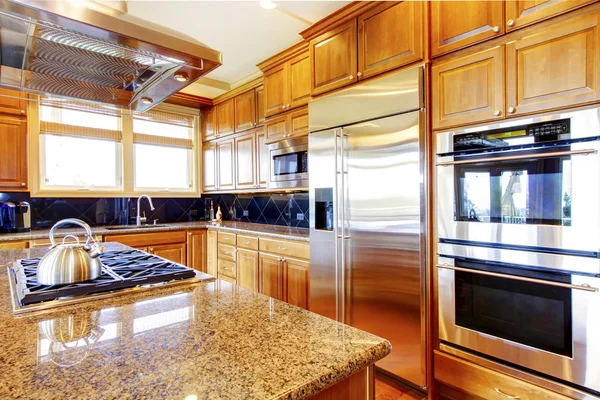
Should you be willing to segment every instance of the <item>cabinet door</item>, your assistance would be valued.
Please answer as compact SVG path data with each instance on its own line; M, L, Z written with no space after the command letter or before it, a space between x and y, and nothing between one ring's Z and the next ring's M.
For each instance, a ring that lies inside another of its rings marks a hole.
M217 181L217 189L222 190L235 189L235 181L234 144L234 140L232 139L217 142L218 178Z
M259 254L259 291L263 294L280 300L284 300L283 287L283 263L279 257L265 254Z
M359 79L364 79L395 68L423 59L423 2L417 1L403 1L401 2L384 2L366 12L358 17L358 71Z
M203 272L207 272L207 258L206 254L207 240L207 229L188 231L187 246L187 266L196 270Z
M303 308L308 309L309 289L309 263L305 261L290 259L285 259L285 298L288 303Z
M236 167L235 171L236 179L236 189L252 189L256 188L256 133L254 131L235 138L235 163Z
M234 133L235 129L234 130L235 112L234 99L230 99L216 106L217 135L219 137L229 135Z
M442 1L431 1L431 55L435 56L461 48L504 34L503 6L504 2L500 1Z
M505 0L505 11L506 29L509 31L540 21L592 2L594 0Z
M286 106L288 97L287 70L287 63L273 68L264 74L264 86L265 108L265 115L268 117L283 112Z
M357 19L353 19L310 41L309 47L311 63L311 95L314 96L356 82L357 68Z
M261 125L264 124L265 118L265 105L264 88L265 87L261 86L255 89L256 116L257 125Z
M185 265L186 263L186 243L179 243L177 244L173 244L150 246L148 249L150 253L177 263Z
M239 132L253 128L256 124L256 106L255 99L256 95L254 90L250 90L235 97L235 131Z
M203 164L203 172L202 170L203 178L203 192L217 190L217 145L213 142L206 142L202 144Z
M238 285L258 293L258 281L259 261L258 252L238 248L237 257L237 283Z
M472 124L484 121L503 118L504 102L504 50L502 45L488 50L444 63L436 64L432 67L432 121L433 129L447 128L452 126Z
M287 115L279 115L279 116L272 118L267 119L265 122L266 143L272 143L277 141L282 140L287 136L289 130L288 125L288 119Z
M27 190L27 123L25 119L11 118L0 118L0 189L13 191L18 190Z
M288 91L289 95L288 103L286 105L286 109L294 108L306 105L310 97L311 88L310 83L310 62L309 51L305 53L297 56L288 62L288 83L289 87Z
M201 116L201 124L202 140L204 141L211 140L216 138L216 122L215 118L216 116L215 107L210 108L202 111Z
M27 111L27 94L21 92L3 89L0 89L0 114L21 115L26 115ZM11 96L9 97L3 97L5 96Z
M260 129L257 133L256 137L257 155L256 159L257 163L257 179L256 179L258 188L267 188L269 179L269 167L270 161L268 145L266 143L266 136L264 132L264 129Z
M575 106L579 104L600 100L600 91L598 87L600 80L600 39L599 24L600 12L548 27L533 34L507 44L507 103L509 116L537 112L554 108Z
M218 274L217 255L217 249L218 245L217 238L217 231L213 230L208 230L207 235L207 243L206 252L207 264L206 273L216 278Z
M308 135L308 109L306 106L305 108L294 111L289 114L289 130L288 137L295 137L304 136Z

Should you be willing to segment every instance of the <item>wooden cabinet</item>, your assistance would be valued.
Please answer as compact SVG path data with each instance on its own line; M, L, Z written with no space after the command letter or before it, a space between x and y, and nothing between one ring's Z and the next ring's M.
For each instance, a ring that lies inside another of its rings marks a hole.
M505 10L505 18L506 30L509 31L540 21L592 2L594 0L526 0L504 0Z
M453 51L503 34L505 25L503 18L504 1L431 1L431 55L435 56Z
M201 111L201 127L202 141L206 141L211 140L216 138L216 114L215 109L216 108L212 107Z
M285 294L285 301L296 306L303 308L308 309L309 295L309 287L310 273L309 262L290 258L284 258L285 278L285 286L284 290Z
M257 125L263 125L266 117L265 110L264 86L261 86L255 89L256 116Z
M443 63L432 65L432 123L433 129L446 128L459 125L473 124L485 121L504 118L504 46L498 46L487 50Z
M600 31L599 27L600 11L558 24L548 26L520 39L510 42L506 45L507 99L507 116L514 116L557 108L572 106L600 100L600 61Z
M288 91L287 78L288 69L286 63L284 63L271 69L264 74L264 85L265 107L265 116L267 117L285 111L285 107L287 103L288 96L287 89Z
M104 241L109 242L118 242L147 252L187 266L187 232L183 231L169 231L167 232L135 233L127 234L108 235L104 237Z
M269 118L265 121L265 125L266 143L273 143L282 140L286 138L289 130L288 125L288 115L284 114L275 117Z
M237 284L252 291L257 292L259 291L259 285L258 281L259 271L259 259L258 252L256 251L249 250L238 248L237 255Z
M288 138L293 137L308 136L308 108L306 107L291 112L288 117L288 121L289 126L288 131Z
M27 190L28 186L27 171L27 121L24 119L0 116L0 190L14 191Z
M272 143L293 137L308 136L308 108L304 107L266 120L265 125L266 139L266 143Z
M217 148L216 143L212 142L207 142L202 144L202 163L203 167L202 172L203 180L202 184L203 192L205 192L217 190Z
M236 263L232 261L219 258L218 261L218 275L219 279L223 279L224 276L233 279L237 281L236 276L237 276L237 267ZM232 283L237 284L237 282Z
M235 171L234 148L234 139L229 139L225 140L216 141L217 171L217 190L226 190L235 189Z
M270 159L268 146L266 140L266 135L263 128L262 128L256 132L256 140L257 152L256 156L257 164L257 188L267 188L269 179L270 169Z
M332 30L310 40L309 47L311 63L311 95L314 96L345 86L352 83L356 80L358 64L357 53L357 19L352 19L338 26Z
M263 294L276 299L284 301L283 284L283 276L284 266L281 257L260 253L259 256L259 291Z
M3 89L0 89L0 114L20 116L25 116L27 113L27 94L21 92Z
M306 242L276 239L266 238L261 238L259 242L259 251L264 252L273 253L295 258L306 259L310 259L310 244Z
M256 116L257 118L256 103L256 95L255 90L251 90L234 97L235 108L235 133L253 128L257 125Z
M309 53L306 51L291 59L266 71L264 75L265 105L266 116L271 116L298 107L306 105L310 97L310 62Z
M206 273L215 277L219 276L218 275L217 254L217 245L218 247L217 234L218 234L216 230L211 230L209 229L207 233L207 245L206 250L207 264L207 268Z
M257 177L256 167L257 165L257 161L256 132L251 132L235 138L235 163L236 167L235 171L236 179L235 185L236 189L254 189L257 185L256 181Z
M207 272L207 257L206 253L207 241L207 229L201 229L199 230L189 231L187 239L187 266L202 272Z
M404 1L400 2L383 2L358 17L358 70L357 74L359 79L364 79L395 68L423 59L423 14L424 2L418 1Z
M216 105L215 107L216 111L216 137L220 137L232 134L235 132L235 106L234 99L232 98Z
M150 246L147 251L150 253L169 260L181 264L186 264L186 243L178 243L172 244Z

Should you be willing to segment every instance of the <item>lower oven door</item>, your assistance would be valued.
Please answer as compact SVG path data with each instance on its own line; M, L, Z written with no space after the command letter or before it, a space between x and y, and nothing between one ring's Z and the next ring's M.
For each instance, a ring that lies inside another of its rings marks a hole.
M600 392L600 295L600 278L557 272L536 270L474 260L467 260L439 257L438 262L439 320L439 337L442 342L469 350L506 363L559 379L567 383Z

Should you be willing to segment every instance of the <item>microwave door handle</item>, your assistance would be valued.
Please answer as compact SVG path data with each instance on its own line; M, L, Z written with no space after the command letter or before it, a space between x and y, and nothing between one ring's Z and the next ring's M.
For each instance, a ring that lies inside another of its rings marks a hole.
M489 276L513 280L542 284L550 286L562 287L563 288L593 292L598 292L599 288L594 288L587 284L580 285L576 285L558 282L549 281L538 279L504 274L486 271L476 270L452 266L448 264L438 264L436 268L445 269L476 274Z
M592 149L584 149L580 150L563 151L546 153L534 154L522 154L489 158L481 158L468 160L448 161L443 161L436 163L436 166L446 166L466 164L471 164L483 162L515 160L537 158L546 158L573 155L583 155L596 154L598 150Z

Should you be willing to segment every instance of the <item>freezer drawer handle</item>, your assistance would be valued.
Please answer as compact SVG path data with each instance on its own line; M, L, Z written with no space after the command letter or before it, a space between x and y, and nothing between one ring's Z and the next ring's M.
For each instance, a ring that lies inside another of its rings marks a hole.
M347 240L353 238L350 236L344 236L343 239ZM338 235L338 238L340 239L343 237L340 235Z
M436 268L446 269L477 274L496 277L513 280L522 281L547 285L566 288L591 292L598 292L598 289L590 286L590 285L585 283L581 285L576 285L558 282L549 281L532 278L510 275L486 271L482 271L452 266L448 264L439 264Z
M518 160L522 159L539 158L545 158L561 156L572 155L581 155L596 154L598 150L592 149L583 149L581 150L576 150L555 152L535 154L536 155L528 154L524 154L508 156L489 158L482 158L469 160L449 161L445 161L436 163L437 166L445 166L480 163L483 162L497 161Z
M494 388L495 391L499 394L509 399L521 399L521 397L519 396L510 395L506 393L505 393L499 389L498 388Z

